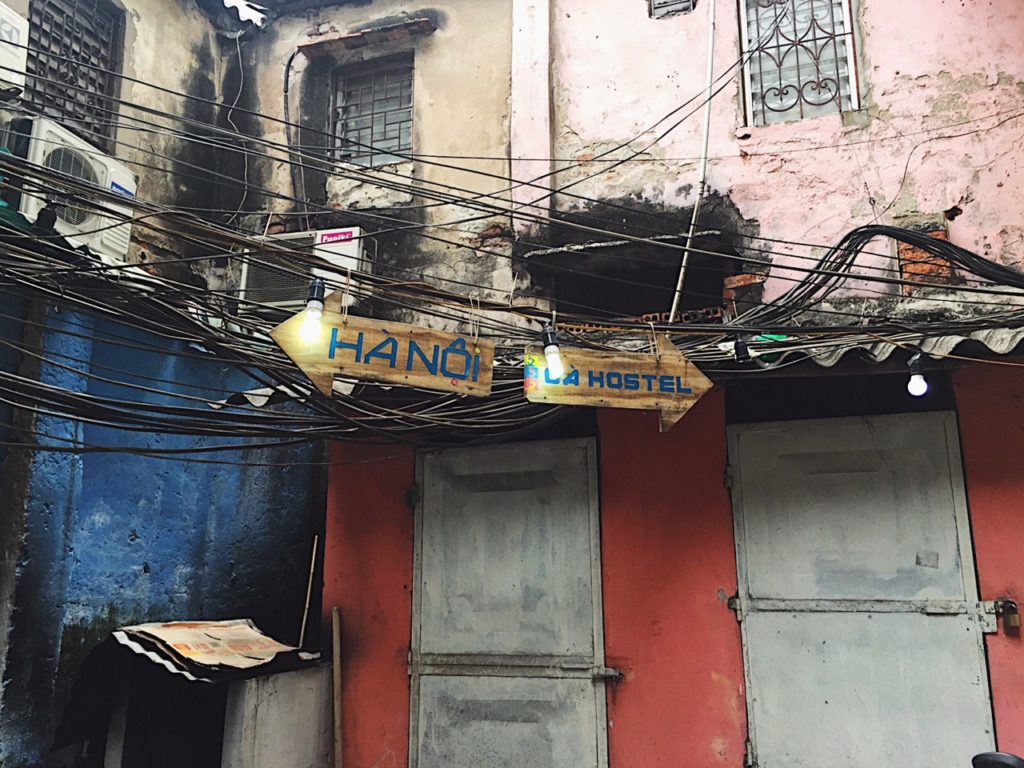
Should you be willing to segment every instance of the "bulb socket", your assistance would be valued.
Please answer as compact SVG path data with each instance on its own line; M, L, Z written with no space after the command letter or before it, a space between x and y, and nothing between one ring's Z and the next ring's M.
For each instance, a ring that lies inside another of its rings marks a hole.
M549 323L545 323L542 330L542 342L544 347L554 346L557 347L558 343L557 334L553 325Z
M325 297L326 290L324 280L320 278L315 278L310 284L307 296L307 305L311 302L319 302L322 308Z

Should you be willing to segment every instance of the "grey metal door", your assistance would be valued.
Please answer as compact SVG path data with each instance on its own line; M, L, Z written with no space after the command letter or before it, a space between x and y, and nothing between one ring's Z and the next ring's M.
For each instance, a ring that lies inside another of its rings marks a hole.
M417 768L573 768L606 765L604 666L595 447L593 441L572 440L422 453L417 466L421 499L417 512L413 640L410 662L412 693L410 761Z
M992 718L982 631L990 620L978 602L955 416L949 412L734 426L730 428L729 443L740 587L738 608L743 630L749 724L749 763L760 768L924 768L969 766L971 755L993 747Z

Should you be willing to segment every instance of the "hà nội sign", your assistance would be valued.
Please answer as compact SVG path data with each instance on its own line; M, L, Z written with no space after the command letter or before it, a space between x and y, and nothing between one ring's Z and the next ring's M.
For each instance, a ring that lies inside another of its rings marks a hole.
M323 394L332 395L334 375L360 380L399 384L426 389L482 396L490 394L493 371L494 344L471 336L446 333L408 324L356 317L325 309L319 326L312 325L303 311L271 330L271 337Z

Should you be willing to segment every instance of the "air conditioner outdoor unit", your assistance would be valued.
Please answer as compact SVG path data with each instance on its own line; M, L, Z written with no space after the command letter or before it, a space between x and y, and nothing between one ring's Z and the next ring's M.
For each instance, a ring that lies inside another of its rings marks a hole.
M345 279L338 273L352 272L371 273L373 261L368 251L362 228L351 227L271 235L260 239L279 248L298 252L322 261L331 266L330 270L318 268L307 261L273 249L248 251L243 254L239 310L244 313L255 313L271 308L295 311L305 306L310 281L318 276L328 281L328 290ZM350 306L359 303L354 295L350 294L343 304ZM356 279L352 279L353 292L360 287Z
M34 117L12 120L8 130L8 147L14 154L27 160L29 164L41 166L81 180L86 184L133 198L137 189L137 178L124 164L85 141L50 119ZM45 182L27 184L22 190L18 211L32 222L48 202L56 203L56 229L74 246L86 245L106 263L114 265L123 264L128 251L131 233L131 223L115 224L121 219L103 215L92 207L81 204L60 194L59 190L48 190ZM132 209L97 199L97 205L124 216L132 216Z
M19 92L24 90L26 83L27 50L29 21L0 1L0 88L15 87Z

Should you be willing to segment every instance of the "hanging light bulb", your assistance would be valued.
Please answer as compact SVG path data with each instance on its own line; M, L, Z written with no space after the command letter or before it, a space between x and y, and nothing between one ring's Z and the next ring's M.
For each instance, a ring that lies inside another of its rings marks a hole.
M311 283L308 291L306 308L303 312L304 317L301 329L302 338L307 341L315 341L319 339L322 325L322 319L324 307L325 289L324 281L320 278L315 278Z
M545 323L542 330L543 348L546 361L547 373L547 377L554 380L560 380L564 375L565 371L561 356L556 333L554 327L549 323Z
M921 360L921 353L917 352L912 356L908 362L910 372L910 376L907 383L907 393L914 397L922 397L928 392L929 386L927 381L924 375Z

